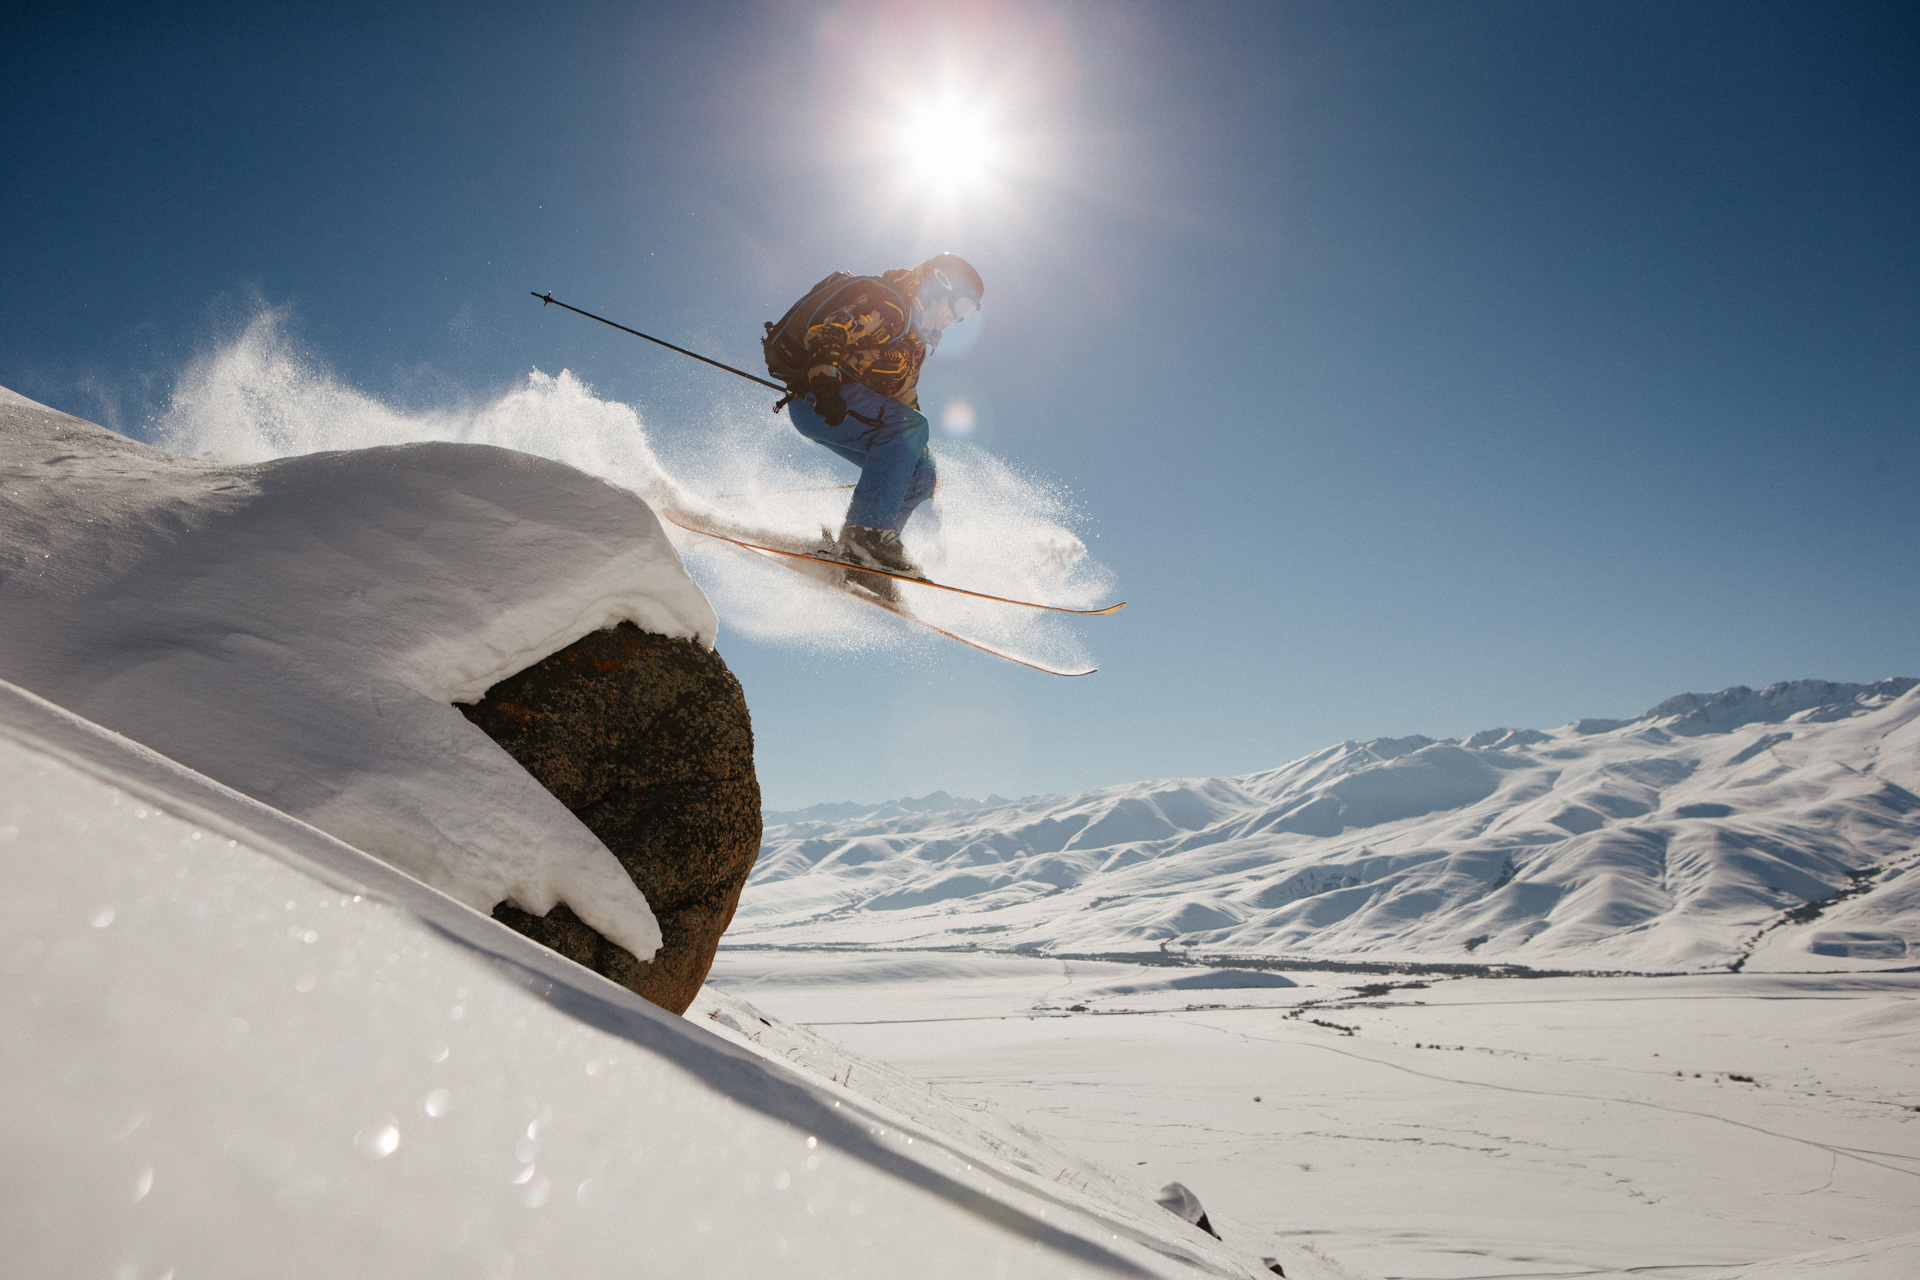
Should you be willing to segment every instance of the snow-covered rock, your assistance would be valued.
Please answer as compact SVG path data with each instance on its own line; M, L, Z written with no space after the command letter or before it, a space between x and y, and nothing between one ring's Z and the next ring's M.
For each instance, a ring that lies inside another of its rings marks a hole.
M1438 960L1642 968L1841 966L1898 959L1920 946L1920 782L1920 681L1891 679L1868 685L1804 681L1672 698L1633 720L1583 720L1550 732L1505 728L1444 742L1418 736L1340 744L1275 769L1235 778L1167 780L946 812L875 811L859 817L770 825L731 936L738 941L1017 947L1079 952L1130 952L1171 946L1229 955Z
M1211 1234L1215 1234L1204 1208L1198 1197L1182 1183L1175 1181L1164 1185L1155 1196L1155 1202L1176 1216Z
M490 685L594 630L630 620L649 632L713 643L717 619L645 504L629 492L558 463L483 445L421 444L307 455L236 467L177 457L0 390L0 676L364 849L483 912L504 899L540 915L562 900L602 933L644 959L659 945L658 928L642 896L600 841L450 704L478 699Z
M502 903L493 917L673 1012L684 1012L698 993L755 859L762 827L751 723L743 689L717 653L692 641L667 638L623 625L592 633L491 688L481 702L460 708L467 719L489 735L605 843L646 897L663 934L659 952L644 962L603 937L563 906L539 917Z

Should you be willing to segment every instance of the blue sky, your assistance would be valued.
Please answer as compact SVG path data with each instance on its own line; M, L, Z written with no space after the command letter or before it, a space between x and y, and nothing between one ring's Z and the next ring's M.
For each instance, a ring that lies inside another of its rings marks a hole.
M898 4L117 6L16 9L0 51L0 385L138 434L164 405L176 374L264 306L285 308L301 347L350 386L415 409L468 400L568 367L677 445L730 378L531 303L536 288L752 368L759 326L828 269L882 270L951 248L977 262L989 288L978 339L928 366L929 399L963 385L989 408L995 452L1073 489L1130 609L1084 627L1103 672L1068 682L943 649L833 658L722 633L721 651L747 687L770 806L948 791L1015 795L1262 768L1339 740L1634 714L1671 693L1810 676L1852 681L1920 672L1920 77L1920 17L1899 3ZM992 183L937 201L909 181L888 141L902 110L951 92L990 113L1007 160Z

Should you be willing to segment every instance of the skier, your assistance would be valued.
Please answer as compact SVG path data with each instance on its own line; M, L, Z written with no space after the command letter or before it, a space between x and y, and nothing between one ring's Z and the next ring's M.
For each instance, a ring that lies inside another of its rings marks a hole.
M838 272L820 281L778 322L768 322L764 344L769 370L789 388L789 418L798 431L862 469L832 554L854 568L877 568L912 577L926 576L905 554L899 535L911 515L934 491L938 477L928 448L929 424L917 405L917 383L922 365L946 329L978 310L984 286L976 269L955 254L942 253L912 268L864 278ZM897 600L896 580L881 574L858 574L855 580L886 601Z

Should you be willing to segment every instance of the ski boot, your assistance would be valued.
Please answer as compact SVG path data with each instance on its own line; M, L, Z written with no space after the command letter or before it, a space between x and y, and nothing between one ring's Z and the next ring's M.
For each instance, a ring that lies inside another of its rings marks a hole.
M898 580L885 574L861 573L856 571L862 567L882 569L889 573L924 579L925 573L906 556L898 531L848 524L843 527L838 545L838 557L850 566L849 581L863 588L890 605L898 602Z

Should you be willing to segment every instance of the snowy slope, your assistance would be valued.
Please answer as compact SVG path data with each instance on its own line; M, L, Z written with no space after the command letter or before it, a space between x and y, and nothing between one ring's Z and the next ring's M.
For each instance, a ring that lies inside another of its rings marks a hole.
M10 685L0 684L0 907L6 1007L0 1070L9 1105L0 1111L0 1243L11 1275L541 1276L1250 1276L1267 1273L1077 1163L964 1124L959 1111L862 1065L858 1085L830 1083L855 1067L815 1048L813 1070L786 1067L778 1050L739 1035L737 1045L668 1014L353 848ZM1348 1273L1305 1256L1290 1274L1324 1280ZM879 1081L923 1119L861 1092Z
M1270 771L1235 778L1159 781L947 813L905 813L770 826L729 941L1026 947L1075 952L1140 951L1168 947L1237 954L1686 969L1736 965L1841 967L1920 956L1920 802L1920 692L1911 678L1863 686L1811 681L1674 698L1629 721L1581 721L1550 732L1504 729L1441 742L1421 737L1341 744Z
M483 912L504 899L541 914L560 901L640 956L652 955L659 933L648 906L616 860L582 824L452 706L593 630L630 619L649 631L713 643L716 617L644 503L631 493L560 464L484 445L422 444L326 453L233 467L176 457L0 390L0 675L372 853Z

